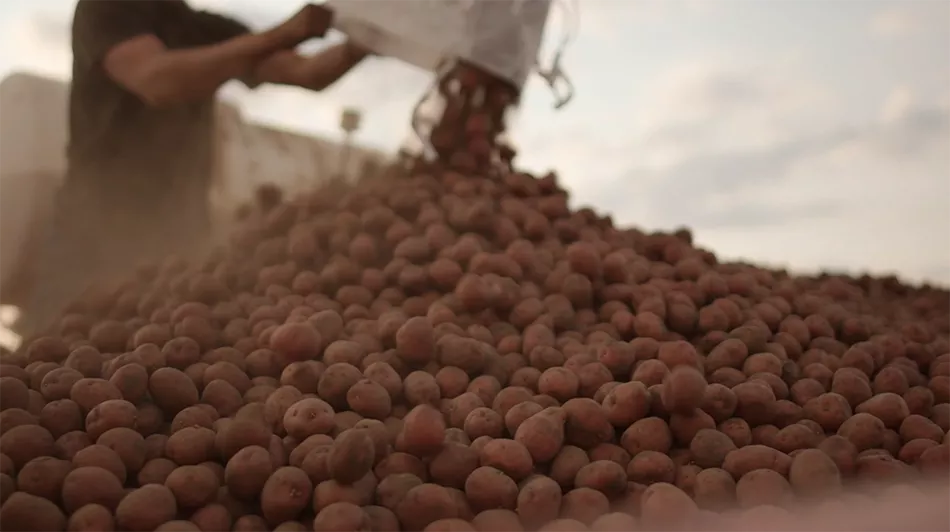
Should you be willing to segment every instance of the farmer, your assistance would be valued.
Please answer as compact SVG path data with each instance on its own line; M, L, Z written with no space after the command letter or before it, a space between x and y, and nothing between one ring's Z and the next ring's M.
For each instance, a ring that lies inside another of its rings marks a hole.
M56 201L52 235L40 254L36 289L25 312L28 316L27 329L43 330L70 300L92 281L112 278L128 271L143 260L196 251L207 245L210 230L209 193L212 171L214 94L223 83L236 78L251 88L266 82L297 86L318 91L334 83L367 56L368 52L347 41L306 58L293 51L298 43L324 35L331 20L328 11L309 4L285 22L256 34L239 22L223 16L193 9L183 0L77 0L72 27L73 70L69 106L68 172Z

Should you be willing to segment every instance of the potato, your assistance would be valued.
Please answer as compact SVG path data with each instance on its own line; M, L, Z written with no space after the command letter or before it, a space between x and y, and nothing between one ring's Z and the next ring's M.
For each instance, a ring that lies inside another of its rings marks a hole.
M286 323L276 328L270 336L269 347L289 360L302 360L314 358L318 353L324 341L319 332L310 324L306 322L298 322L296 323Z
M552 406L524 420L518 427L514 434L514 440L526 449L531 459L537 463L547 462L554 458L563 446L565 439L565 427L566 415L564 410Z
M351 484L364 476L372 469L376 455L375 445L368 431L357 429L351 429L343 432L336 438L327 457L328 471L332 478L344 484Z
M770 469L756 469L743 474L736 484L736 496L739 506L743 508L749 508L768 505L780 507L790 503L793 498L791 487L786 479L780 474Z
M372 505L361 508L366 514L370 522L369 526L370 530L384 532L399 532L399 526L398 520L393 512L387 508L379 506ZM310 528L301 528L298 532L308 532ZM281 530L279 526L276 530Z
M426 371L414 371L405 377L402 388L403 395L408 405L413 406L423 404L438 405L441 400L441 391L435 377Z
M158 526L155 530L155 532L202 532L198 526L190 521L184 521L180 520L178 521L169 521Z
M313 493L313 508L317 511L335 502L349 502L361 506L371 503L373 499L373 495L378 483L372 474L368 474L352 484L343 484L331 479L317 484Z
M652 530L665 528L678 523L687 523L691 521L699 510L696 504L689 496L672 484L662 482L651 485L643 492L641 504L641 525Z
M39 424L36 416L27 410L11 408L0 413L0 430L5 431L23 425L35 425Z
M607 460L597 460L586 465L579 470L574 481L574 485L579 488L590 488L601 492L609 498L623 494L626 489L628 475L623 466L615 462Z
M509 409L504 418L504 424L508 434L516 434L518 428L524 421L545 409L541 405L534 401L525 401Z
M574 446L564 446L551 462L549 475L564 489L572 487L578 471L590 462L587 453L583 450Z
M950 444L945 442L926 450L919 456L916 465L923 475L933 477L938 479L944 477L950 463Z
M676 467L670 457L662 453L654 451L643 451L634 455L626 469L628 479L634 482L648 485L659 482L673 483L675 481Z
M176 501L173 493L167 487L154 484L149 484L131 492L123 498L116 508L116 525L125 530L153 530L162 524L175 518L177 510Z
M608 512L610 508L609 501L605 495L599 491L590 488L578 487L563 495L561 507L561 516L564 518L573 519L585 523L591 523L599 517Z
M338 502L327 506L321 510L316 516L313 522L313 530L330 532L333 531L355 531L368 530L370 525L370 517L359 507L353 504L344 502Z
M141 468L145 461L145 456L146 450L144 437L130 428L119 427L105 431L97 440L97 444L106 446L116 452L129 472L136 472Z
M68 368L56 368L49 372L43 377L39 390L45 400L50 401L69 398L72 388L76 383L84 378L83 374L76 370Z
M269 447L272 434L268 428L261 424L253 421L234 419L223 425L217 432L214 445L221 457L228 460L236 454L239 450L249 446Z
M537 383L537 390L541 393L549 395L562 402L573 398L577 396L580 385L580 379L575 373L564 367L551 367L543 371L540 376Z
M39 422L54 438L58 438L66 433L83 429L83 420L82 411L77 404L70 399L61 399L56 401L51 401L44 406L39 415Z
M441 412L428 405L423 404L415 407L406 415L401 435L403 439L404 448L410 453L419 456L435 454L441 450L444 439L445 429L445 422Z
M165 458L155 458L146 462L137 474L137 479L140 486L152 483L159 484L163 484L167 478L177 467L174 462ZM116 455L116 459L121 463Z
M463 428L467 436L472 439L482 436L488 436L494 438L500 438L503 434L505 429L503 417L493 410L485 407L474 408L466 417Z
M213 501L216 497L219 486L219 481L216 474L210 468L202 466L182 466L172 471L165 480L164 484L174 496L179 508L200 508Z
M54 439L48 430L38 425L30 424L17 426L3 431L0 437L0 452L10 458L16 468L20 468L33 459L43 456L52 456L54 452Z
M80 532L107 532L115 530L115 524L112 511L102 505L91 504L81 507L69 517L66 527L66 530Z
M770 422L774 416L773 409L776 399L773 389L762 380L751 380L737 385L732 388L737 400L736 416L744 419L754 426L766 424Z
M597 402L587 398L574 398L564 403L562 407L567 416L567 421L565 425L565 435L566 441L584 448L593 447L608 440L612 437L614 430L607 419L606 413Z
M816 432L811 428L801 424L791 424L781 429L772 439L771 443L773 447L782 452L789 454L797 450L815 447L819 442L821 438L821 434Z
M71 471L73 466L69 461L48 457L38 457L25 464L19 471L16 477L16 490L27 493L53 501L59 500L63 482L67 474Z
M707 468L699 472L696 476L693 483L693 497L697 505L703 509L719 511L732 507L736 501L736 482L731 474L719 468Z
M100 467L84 466L75 468L67 474L63 482L62 493L63 508L70 514L86 504L98 504L114 510L124 494L122 486L118 479L110 472Z
M516 510L519 518L530 528L534 528L557 518L561 507L562 493L561 487L554 479L541 475L530 477L522 484L516 500Z
M793 457L788 475L791 486L799 496L808 497L823 497L836 494L841 490L842 481L841 474L834 460L821 450L815 449L803 449Z
M672 445L672 434L669 427L665 421L658 417L648 417L637 421L628 427L621 436L621 446L633 456L647 450L665 453L669 451Z
M936 423L920 415L912 414L905 417L901 422L899 428L901 438L905 443L915 439L929 439L939 443L945 434L942 430Z
M374 469L375 475L379 478L384 478L390 474L401 473L410 473L425 480L428 476L426 467L422 460L415 456L400 452L394 452L378 463Z
M729 388L721 384L713 383L706 386L700 408L712 417L717 423L721 423L733 416L738 402L734 392Z
M168 415L173 416L185 408L196 404L199 399L199 391L194 382L182 371L172 368L161 368L152 373L149 378L148 390L151 397L160 408Z
M392 399L389 392L380 384L369 379L362 379L354 384L347 392L346 401L350 408L365 418L369 418L382 420L389 416L392 410Z
M707 384L705 378L695 368L685 365L681 365L673 368L663 381L661 397L665 410L671 413L690 414L702 404Z
M489 441L479 452L480 465L497 468L512 478L519 481L527 477L533 469L533 461L531 455L523 444L515 440L499 438Z
M837 434L846 438L854 444L858 452L868 449L880 447L884 443L885 425L879 418L867 413L858 413L845 421L838 429Z
M855 462L858 452L855 446L850 440L838 435L833 435L826 438L818 447L821 451L828 455L836 465L843 476L847 476L854 472L855 466Z
M460 489L464 488L466 480L473 471L479 467L479 454L468 446L460 444L446 443L439 454L435 456L429 464L429 476L435 482L441 485Z
M209 459L215 452L216 433L212 430L204 427L192 427L184 428L172 434L168 439L165 446L165 455L180 465L196 465Z
M109 380L120 392L125 400L135 403L139 402L145 397L149 390L149 376L147 371L143 365L131 363L123 366L117 369L112 375Z
M602 403L609 422L617 428L625 428L637 421L647 416L650 408L651 397L643 384L635 381L620 384L608 392Z
M266 448L254 445L240 450L232 456L224 470L224 481L231 495L244 500L253 500L259 495L268 479L274 472L275 467L270 455Z
M758 469L770 469L782 475L787 475L792 459L787 455L781 452L763 445L749 445L732 451L727 454L723 463L722 468L731 474L737 480L750 471Z
M700 429L693 438L690 443L689 448L692 458L700 467L707 468L717 468L721 467L727 455L737 448L735 443L729 436L715 429Z
M431 361L435 355L435 341L433 327L424 317L413 317L406 321L398 330L395 337L396 350L399 357L410 365L421 366Z
M414 530L422 530L431 523L438 520L458 517L458 511L448 490L442 486L427 483L411 488L399 502L395 512L400 522L405 529Z
M78 451L73 457L71 462L74 467L99 467L105 469L110 472L123 484L127 481L128 469L122 458L117 451L103 444L96 444L84 448Z
M495 508L515 509L519 490L514 480L502 471L493 467L483 466L474 470L469 474L464 483L464 491L471 508L476 511Z
M66 526L66 518L61 510L52 502L43 498L23 492L17 492L10 495L0 509L0 526L5 530L39 531L64 530Z
M873 415L882 421L887 428L896 429L900 427L902 422L911 414L905 401L900 395L893 393L881 393L870 398L855 407L855 413L865 413Z
M277 469L266 481L260 495L261 510L264 518L271 527L286 521L294 520L310 502L313 486L309 478L301 469L287 466Z

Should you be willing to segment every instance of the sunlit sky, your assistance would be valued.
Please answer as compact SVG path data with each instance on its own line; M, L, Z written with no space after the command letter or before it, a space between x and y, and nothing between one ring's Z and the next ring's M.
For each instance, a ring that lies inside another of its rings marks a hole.
M580 33L566 54L565 67L577 89L571 105L555 112L550 92L537 77L528 83L524 105L514 129L521 165L532 170L556 169L578 205L590 205L612 214L616 223L654 229L690 226L698 243L727 258L740 258L807 271L828 268L851 271L896 272L907 278L950 284L950 2L942 0L581 0ZM374 57L332 88L318 95L294 88L265 87L253 92L230 86L221 95L238 103L248 118L303 132L336 135L340 108L356 105L365 112L358 141L393 150L404 140L411 108L430 82L428 75L392 59ZM16 69L67 79L70 60L68 29L74 0L0 0L0 77ZM267 27L300 8L301 1L195 0L193 4L234 16L256 28ZM560 35L559 20L550 21L543 58Z

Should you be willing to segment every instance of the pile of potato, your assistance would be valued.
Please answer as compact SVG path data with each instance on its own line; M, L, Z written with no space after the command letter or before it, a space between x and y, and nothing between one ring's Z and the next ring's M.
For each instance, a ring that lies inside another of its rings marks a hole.
M447 171L326 190L288 201L262 202L225 247L197 266L175 259L142 268L131 279L91 290L67 310L53 330L2 356L0 391L2 530L320 531L621 530L702 526L714 512L735 520L751 515L777 523L800 505L840 504L833 496L852 486L902 484L946 474L950 457L950 302L947 291L867 277L798 277L745 264L719 263L713 253L694 246L687 230L665 235L617 228L590 209L572 210L555 177L510 173L496 179ZM896 488L869 488L846 495L849 501L873 499Z

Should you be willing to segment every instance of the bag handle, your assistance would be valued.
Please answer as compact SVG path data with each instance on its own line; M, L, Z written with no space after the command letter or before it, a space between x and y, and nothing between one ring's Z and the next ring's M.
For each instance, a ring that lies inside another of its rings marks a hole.
M434 94L438 93L440 84L445 76L455 65L457 59L445 57L441 60L435 71L435 75L433 81L430 85L424 92L413 108L411 116L411 127L423 147L423 159L430 159L435 157L435 148L428 142L423 130L424 126L422 118L422 107ZM429 126L434 128L437 124L429 124Z
M574 86L565 72L561 64L564 52L576 37L579 26L579 0L556 0L555 5L561 8L563 12L565 29L563 34L556 47L550 66L546 69L540 66L540 62L536 62L537 73L548 85L555 96L554 109L561 109L574 97Z

